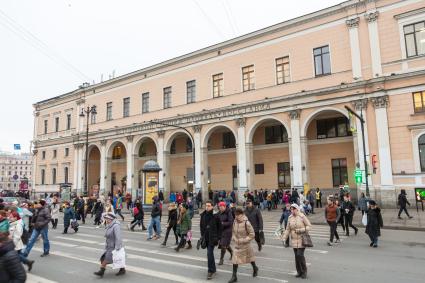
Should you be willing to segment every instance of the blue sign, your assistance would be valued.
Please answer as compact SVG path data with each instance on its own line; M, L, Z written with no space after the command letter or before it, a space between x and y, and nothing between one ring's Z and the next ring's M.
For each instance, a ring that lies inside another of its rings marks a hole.
M14 144L14 150L21 150L21 145L19 144Z

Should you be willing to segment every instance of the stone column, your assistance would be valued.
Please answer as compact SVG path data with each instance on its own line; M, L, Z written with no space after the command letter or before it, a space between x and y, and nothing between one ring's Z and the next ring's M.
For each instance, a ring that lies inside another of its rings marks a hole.
M136 194L136 193L135 189L133 185L134 177L134 163L133 146L133 142L134 136L130 135L126 136L127 142L127 154L126 159L127 167L126 165L127 177L126 183L127 189L126 187L127 192L131 192L132 196L133 199Z
M81 99L76 102L77 105L75 114L76 116L76 133L84 132L83 124L84 120L84 117L81 117L80 114L81 110L84 106L85 100L83 99Z
M379 36L377 20L379 15L379 11L370 11L365 14L365 19L367 20L368 24L369 37L371 57L372 61L372 67L373 77L377 77L382 75L381 56L380 51Z
M255 189L254 186L254 162L254 158L253 143L246 143L246 147L245 145L246 151L246 166L247 166L246 170L247 174L247 184L248 190L252 191Z
M240 203L244 198L244 194L248 188L247 171L248 166L249 162L246 150L245 136L245 132L246 118L240 118L236 120L238 128L238 133L237 156L237 160L238 182L238 199Z
M84 155L83 157L84 152L83 147L84 149L84 144L79 144L78 157L78 175L77 190L77 194L80 195L81 195L83 187L83 183L84 177L85 176L84 171L85 167L83 161L84 163Z
M370 156L368 139L367 116L367 111L366 113L368 103L368 99L362 99L351 102L353 107L357 115L364 117L363 118L366 122L364 125L365 141L367 161L370 161ZM359 168L364 172L363 177L364 181L366 177L364 162L364 158L363 141L361 130L361 123L358 118L354 117L356 124L356 129L357 129L355 137L354 143L357 150L357 154L356 158L359 164ZM373 186L372 185L372 178L369 174L368 181L369 187ZM373 168L370 168L371 164L369 162L368 167L369 172L371 172ZM362 183L362 189L365 189L364 185Z
M208 186L209 188L208 179L208 148L206 147L201 147L200 152L201 152L200 156L201 172L201 178L202 194L203 200L204 202L209 199L208 192Z
M202 126L200 125L195 125L194 127L193 125L194 137L194 145L192 145L192 150L195 150L195 170L194 174L195 178L195 185L194 183L195 191L197 192L201 191L203 187L202 180L202 174L200 173L204 171L202 167L202 157L201 146L202 148L201 141L201 132ZM202 190L202 195L204 198L204 193Z
M308 138L304 136L305 137L300 137L301 158L301 162L302 178L302 184L307 183L309 183L308 166Z
M157 142L158 147L157 150L157 162L161 169L162 167L162 171L159 172L159 180L158 185L159 191L162 191L164 195L164 198L167 199L167 196L164 187L165 187L164 182L164 175L165 175L167 171L166 164L164 160L164 139L165 131L161 130L157 132L158 139Z
M105 192L106 186L105 188L106 176L107 172L106 174L107 163L106 165L107 160L106 145L107 141L105 140L101 140L100 157L100 179L99 196L105 196Z
M359 35L358 28L360 19L361 18L357 17L355 18L349 19L345 22L349 30L350 46L351 54L352 68L352 72L353 78L358 79L362 77L362 73L361 58L359 40Z
M302 172L302 157L301 148L300 125L299 121L300 115L300 110L294 110L289 112L289 114L291 121L291 145L290 149L291 149L290 153L292 162L291 166L293 178L291 179L293 187L303 187Z
M78 193L79 175L78 177L79 167L79 144L74 144L74 154L73 173L73 188L72 190Z
M37 155L38 151L36 148L36 146L34 146L34 148L32 151L33 156L32 159L32 170L31 191L30 193L33 195L34 195L36 191L35 192L36 187L35 187L37 176L38 178Z
M378 158L379 162L379 169L380 174L381 186L388 186L392 187L393 185L392 167L390 147L387 112L387 108L389 101L389 97L386 95L379 97L371 98L375 111L378 144L379 154Z

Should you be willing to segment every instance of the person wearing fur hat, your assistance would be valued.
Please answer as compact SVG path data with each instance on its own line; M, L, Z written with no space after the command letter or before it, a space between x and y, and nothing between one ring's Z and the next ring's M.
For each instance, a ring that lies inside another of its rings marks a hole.
M370 246L376 248L378 247L378 237L381 236L380 230L383 226L383 221L381 213L381 209L379 208L374 200L370 200L369 203L369 208L367 212L367 217L366 234L368 234L371 241Z
M94 272L94 274L100 277L103 277L107 265L113 263L113 252L114 250L118 251L123 247L123 243L121 233L121 229L120 224L115 215L111 213L108 213L103 216L106 222L106 230L105 235L106 241L105 246L105 250L100 259L101 263L100 271ZM125 268L120 268L116 276L124 275L126 272Z
M258 274L258 267L256 266L255 259L254 250L251 245L251 241L255 239L255 234L254 229L244 214L244 212L241 208L237 208L235 212L235 220L232 226L232 243L234 243L234 251L232 261L233 267L233 271L231 279L227 282L232 283L237 282L237 271L239 264L245 264L250 263L253 268L253 277L256 277Z
M287 227L283 235L282 239L285 243L290 235L291 241L291 245L294 251L297 274L296 277L307 278L307 267L305 258L304 254L305 250L305 246L303 246L302 236L306 233L311 230L311 226L310 222L306 216L301 212L299 206L295 203L290 206L291 211L291 215L289 216L288 221ZM285 244L285 248L289 246Z
M230 244L232 237L232 228L234 219L232 213L232 211L227 207L225 201L224 203L223 201L218 204L219 208L219 214L218 214L221 222L222 228L222 236L219 243L219 248L221 251L220 260L218 264L219 265L223 265L224 257L226 250L229 251L230 255L230 259L232 259L233 253L233 251L230 245Z
M182 203L179 207L179 214L177 222L177 233L181 239L179 244L175 249L178 253L180 249L181 249L185 247L187 241L188 245L188 249L192 248L191 242L188 238L188 233L191 229L192 224L187 205Z
M5 282L24 283L26 280L26 273L24 268L21 263L20 258L15 248L13 240L9 239L9 234L10 226L4 210L0 210L0 282Z

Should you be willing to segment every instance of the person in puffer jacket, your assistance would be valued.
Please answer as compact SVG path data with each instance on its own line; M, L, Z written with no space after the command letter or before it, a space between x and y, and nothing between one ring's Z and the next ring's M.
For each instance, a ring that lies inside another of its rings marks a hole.
M9 223L8 219L3 216L1 221L0 219L0 283L24 283L26 280L26 273L14 245L13 240L9 239ZM4 214L4 211L0 211L0 213L3 212Z

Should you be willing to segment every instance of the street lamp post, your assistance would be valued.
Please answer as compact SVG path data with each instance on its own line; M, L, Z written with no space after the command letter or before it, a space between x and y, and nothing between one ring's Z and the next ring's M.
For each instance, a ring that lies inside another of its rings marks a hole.
M370 197L369 187L368 176L368 169L367 158L365 140L364 125L365 121L363 117L362 111L361 111L359 116L357 113L347 106L344 106L348 112L355 116L360 121L361 127L362 140L363 154L364 161L365 175L366 195L368 197Z
M174 125L169 124L156 121L152 120L150 120L149 123L154 124L165 126L167 126L181 129L185 131L190 137L192 142L192 156L193 174L193 186L195 189L196 191L196 183L195 164L195 149L194 138L192 134L185 128L180 126Z
M86 109L82 108L81 110L80 117L86 117L86 131L85 152L85 171L84 182L83 195L86 196L88 192L88 145L89 145L88 141L89 127L89 121L90 115L96 115L97 113L96 109L96 105L92 105L94 106L87 106L87 108Z

